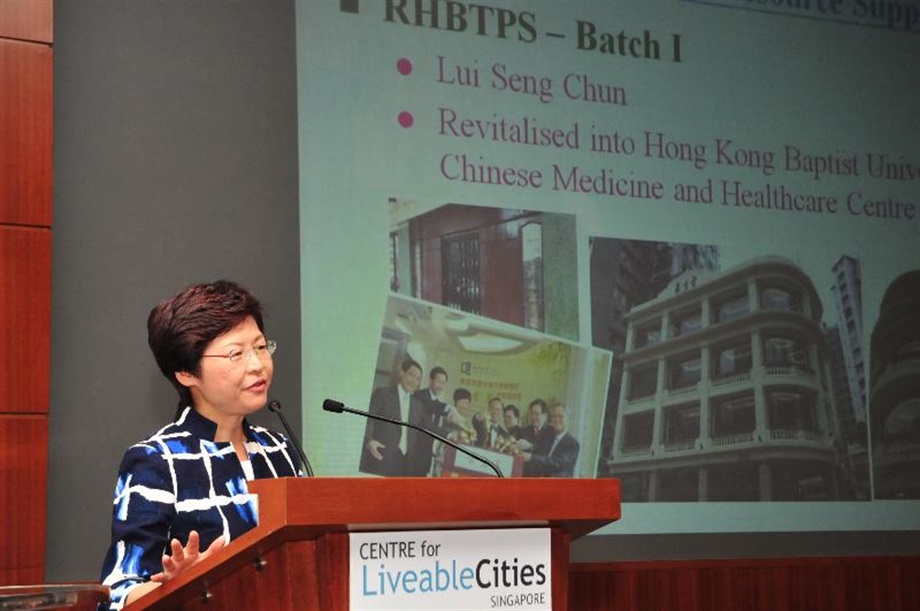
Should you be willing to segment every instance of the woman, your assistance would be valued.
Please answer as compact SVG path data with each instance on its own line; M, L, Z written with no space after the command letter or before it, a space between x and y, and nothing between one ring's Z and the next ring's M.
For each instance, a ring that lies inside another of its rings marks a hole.
M247 479L300 475L300 460L282 435L248 423L246 417L266 405L273 372L274 341L265 339L261 305L248 291L231 281L190 286L180 294L155 306L148 317L148 342L161 371L179 392L180 402L175 421L127 450L120 468L115 491L111 544L102 571L102 584L110 586L111 609L118 609L165 583L258 524L255 506L247 491Z

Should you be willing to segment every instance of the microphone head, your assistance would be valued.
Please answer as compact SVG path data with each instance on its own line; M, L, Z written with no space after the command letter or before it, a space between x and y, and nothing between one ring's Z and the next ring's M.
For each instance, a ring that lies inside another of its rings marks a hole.
M267 407L270 411L275 412L279 412L281 411L281 407L280 403L276 400L273 400L268 403Z
M344 403L330 399L325 399L323 403L323 410L336 413L343 413Z

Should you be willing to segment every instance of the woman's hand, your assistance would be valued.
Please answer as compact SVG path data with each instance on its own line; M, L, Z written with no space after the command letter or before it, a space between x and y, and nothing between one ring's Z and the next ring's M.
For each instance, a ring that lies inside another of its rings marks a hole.
M139 584L130 590L125 598L124 603L126 605L135 601L142 596L152 591L177 576L184 570L209 556L226 545L226 541L223 536L216 539L205 552L199 553L199 536L197 531L191 531L187 544L184 548L177 539L173 539L170 544L172 556L164 555L162 560L163 571L150 577L150 581Z
M199 536L197 531L192 530L185 547L176 539L172 539L170 544L172 555L164 555L162 559L163 571L152 576L151 581L159 583L165 583L179 575L183 571L196 563L205 559L226 545L226 541L223 536L219 537L203 552L199 552Z

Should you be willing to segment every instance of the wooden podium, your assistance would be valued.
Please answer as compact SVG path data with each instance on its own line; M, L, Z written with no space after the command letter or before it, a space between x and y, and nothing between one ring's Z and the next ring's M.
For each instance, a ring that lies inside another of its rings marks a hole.
M551 529L553 611L567 611L569 542L621 517L619 481L614 479L468 478L285 478L250 482L250 492L258 494L259 525L184 574L128 606L128 610L153 609L293 609L313 611L347 611L349 607L349 532L374 531L547 527Z

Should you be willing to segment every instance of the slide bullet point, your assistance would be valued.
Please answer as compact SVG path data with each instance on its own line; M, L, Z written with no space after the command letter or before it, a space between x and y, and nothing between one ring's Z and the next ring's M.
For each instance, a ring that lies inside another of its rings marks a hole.
M405 128L410 128L413 124L413 118L412 114L406 111L404 111L399 113L398 120L400 125Z
M406 58L402 58L397 61L397 66L398 72L402 75L409 75L412 70L412 64L410 60Z

